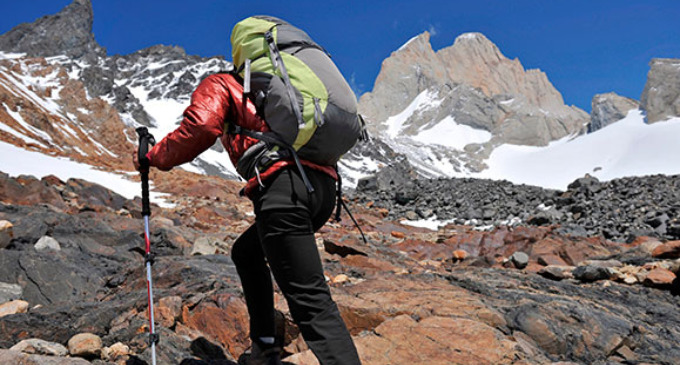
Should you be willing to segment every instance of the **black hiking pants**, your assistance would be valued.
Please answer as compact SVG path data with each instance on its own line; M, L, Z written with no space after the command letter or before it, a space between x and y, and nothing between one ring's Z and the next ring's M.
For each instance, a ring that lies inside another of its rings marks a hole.
M275 314L271 273L286 298L292 317L300 329L304 339L322 365L348 365L361 364L355 346L326 284L319 254L313 233L326 223L333 211L335 200L335 181L326 174L309 169L304 169L315 189L315 193L309 194L297 169L293 167L284 169L269 180L266 188L253 197L256 219L255 224L245 231L235 242L232 249L232 257L241 280L250 318L250 336L254 341L261 337L275 337Z

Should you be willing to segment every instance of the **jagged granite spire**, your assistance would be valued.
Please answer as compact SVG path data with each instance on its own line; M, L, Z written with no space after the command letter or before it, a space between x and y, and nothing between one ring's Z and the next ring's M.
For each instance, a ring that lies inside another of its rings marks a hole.
M497 141L514 144L543 146L552 141L581 131L589 116L578 108L565 105L561 95L541 70L525 70L518 59L509 59L502 54L498 47L481 33L466 33L457 37L453 45L435 52L431 46L429 33L425 32L410 40L384 61L372 91L360 96L359 111L370 120L369 128L375 133L387 130L389 117L398 115L410 105L415 109L408 114L408 119L400 122L400 135L414 135L438 122L450 117L458 123L491 132Z
M650 71L648 72L647 79L640 101L641 107L646 112L646 119L648 123L652 123L666 120L673 117L680 117L680 75L680 59L660 58L655 58L650 61Z
M92 33L93 17L93 12L91 0L75 0L58 13L53 15L44 16L31 23L24 23L17 26L0 37L0 50L11 52L24 53L33 57L46 57L60 55L64 55L74 58L80 58L106 55L106 50L97 44Z

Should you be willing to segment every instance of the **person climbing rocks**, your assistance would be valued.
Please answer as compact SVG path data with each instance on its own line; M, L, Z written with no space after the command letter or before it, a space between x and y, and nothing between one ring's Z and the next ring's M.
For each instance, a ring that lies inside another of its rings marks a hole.
M194 159L220 139L237 171L247 182L241 193L253 202L255 221L233 244L231 255L241 281L250 319L251 354L246 364L281 364L280 355L283 333L276 333L272 274L287 301L292 316L308 346L322 365L331 364L351 365L360 364L358 353L326 283L314 233L329 220L335 207L337 170L335 165L340 156L352 147L362 132L362 122L356 111L356 98L323 49L312 41L307 34L280 19L269 17L250 17L237 24L232 33L233 72L209 75L196 88L179 127L154 146L146 156L149 166L165 171ZM132 163L139 169L138 157L135 152ZM298 67L301 61L310 67ZM312 73L301 77L300 72Z

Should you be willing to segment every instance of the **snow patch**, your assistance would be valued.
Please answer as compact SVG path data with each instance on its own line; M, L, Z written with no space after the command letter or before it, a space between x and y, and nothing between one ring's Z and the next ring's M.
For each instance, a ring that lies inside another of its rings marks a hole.
M501 145L493 151L486 162L489 168L476 176L481 178L504 179L519 184L528 184L565 191L568 184L587 173L603 181L630 176L640 176L656 174L680 174L680 143L676 140L680 134L680 118L675 118L662 122L651 124L645 124L642 112L634 109L623 119L593 133L575 138L566 137L543 147L536 147L512 145Z
M130 181L121 175L98 170L91 166L83 164L64 158L48 156L41 153L29 151L0 141L0 156L11 156L11 158L3 158L1 170L12 176L23 175L32 175L38 178L53 175L65 181L71 178L78 178L99 184L129 199L142 195L140 183ZM161 194L151 191L151 197L154 203L167 207L168 205L162 198Z
M433 109L437 107L442 103L442 99L435 99L438 93L435 91L425 90L418 95L403 111L396 115L389 117L385 123L387 127L386 133L391 138L396 138L403 128L405 123L415 112L426 109Z
M148 97L148 91L142 86L128 87L131 92L140 102L144 109L151 117L156 124L148 129L159 141L166 135L176 129L182 119L184 110L190 105L189 101L180 101L169 99L158 99L150 100Z
M440 227L446 226L448 224L455 222L455 219L443 220L438 220L436 215L427 219L415 220L401 220L400 223L404 225L429 229L434 231L438 231Z
M24 53L16 53L4 52L0 52L0 59L16 59L25 57L26 54Z
M487 131L478 129L465 125L456 123L453 117L449 116L429 128L423 130L413 137L414 140L427 144L436 144L454 149L461 150L467 145L473 143L483 143L487 142L492 138L492 134Z
M480 37L480 33L474 32L470 32L462 34L455 39L457 40L471 40L476 39Z

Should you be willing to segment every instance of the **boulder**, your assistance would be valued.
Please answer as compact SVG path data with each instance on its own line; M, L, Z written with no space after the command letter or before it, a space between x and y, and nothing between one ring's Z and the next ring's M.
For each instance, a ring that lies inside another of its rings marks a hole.
M23 340L9 349L14 351L18 351L29 354L45 355L54 356L65 356L69 353L67 348L59 343L51 342L39 339L26 339L28 340Z
M464 250L456 250L453 252L452 259L455 261L461 261L466 259L470 255Z
M34 246L35 250L40 252L45 251L60 251L61 247L58 241L52 237L48 236L42 236Z
M655 268L648 273L644 279L643 284L647 286L665 289L669 289L673 283L676 278L675 274L669 270L661 268Z
M560 280L569 279L573 278L572 272L575 268L573 266L555 265L548 265L538 271L538 274L546 278L559 281Z
M513 253L513 255L509 258L515 267L519 269L523 269L528 265L529 261L529 257L526 253L518 251L518 252Z
M91 365L90 362L83 359L73 358L26 354L19 351L0 349L0 364L42 365Z
M21 300L13 300L0 305L0 317L2 317L15 314L24 313L28 312L29 303L25 301Z
M593 266L605 268L614 268L623 266L623 263L621 261L613 259L605 260L590 259L588 260L580 261L579 266Z
M223 241L208 237L201 237L194 242L190 255L213 255L219 252L228 252L229 248L227 244Z
M652 251L652 256L656 258L664 258L675 259L680 258L680 240L676 241L670 241L660 245L657 245Z
M90 333L81 333L72 337L68 342L68 348L70 355L85 358L96 358L100 357L102 349L102 339L97 335Z
M639 103L635 100L617 95L616 93L610 92L612 93L600 94L595 95L592 100L592 105L591 120L588 126L588 133L591 133L624 118L630 110L636 109L639 107Z
M246 350L250 341L248 337L248 318L247 309L242 299L227 295L218 298L219 306L211 304L202 304L190 311L185 305L180 319L182 324L189 328L203 333L209 336L219 345L233 355L239 354Z
M182 299L178 296L162 297L154 308L156 321L162 326L168 328L173 327L177 319L181 314Z
M104 347L102 350L102 359L109 361L116 361L121 359L131 354L129 346L126 345L120 342L118 342L108 347Z
M592 282L602 280L607 280L611 278L613 274L613 272L610 268L597 266L579 266L572 271L574 278L583 282Z
M5 248L9 245L14 235L13 232L13 225L11 222L4 220L0 220L0 249Z

